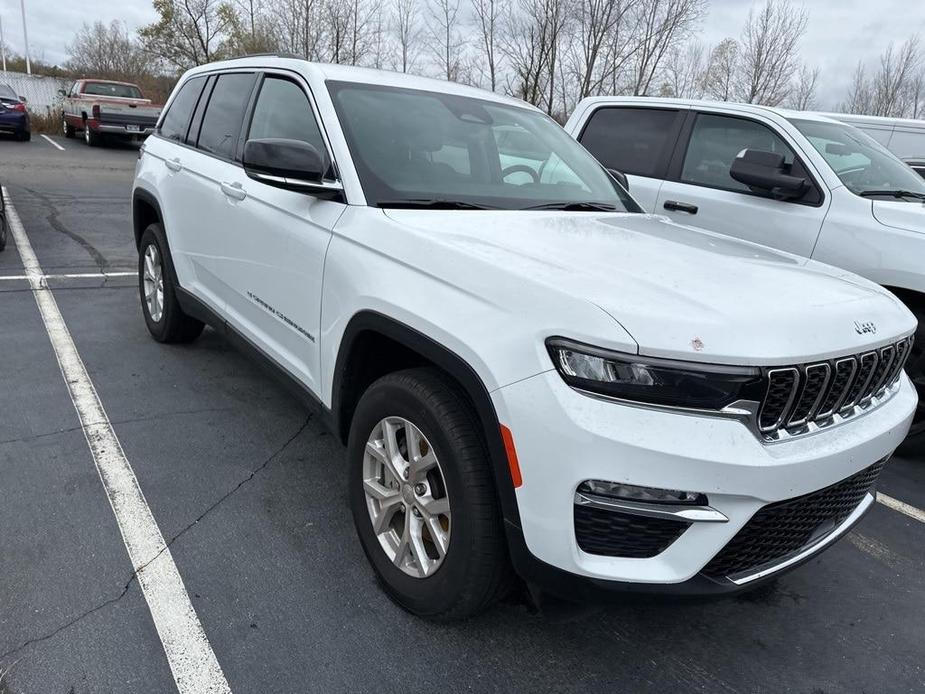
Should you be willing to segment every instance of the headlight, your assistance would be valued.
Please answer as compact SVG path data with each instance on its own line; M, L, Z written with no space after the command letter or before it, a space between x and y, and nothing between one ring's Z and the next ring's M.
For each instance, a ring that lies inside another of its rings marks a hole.
M649 358L609 351L559 338L550 338L546 344L556 369L566 382L575 388L623 400L655 405L707 410L719 410L739 400L760 401L765 391L760 370L756 367L733 367Z

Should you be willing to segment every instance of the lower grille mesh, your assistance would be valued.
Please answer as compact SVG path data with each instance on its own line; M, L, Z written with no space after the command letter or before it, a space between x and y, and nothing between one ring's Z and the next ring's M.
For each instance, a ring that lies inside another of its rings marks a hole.
M642 516L584 506L577 504L574 509L575 534L579 547L587 553L607 556L633 558L651 558L662 552L677 539L689 527L690 523Z
M793 499L768 505L758 511L753 517L704 569L703 573L714 578L723 578L750 571L767 564L781 561L834 530L856 509L868 492L872 490L886 462L881 461L845 480L822 490Z

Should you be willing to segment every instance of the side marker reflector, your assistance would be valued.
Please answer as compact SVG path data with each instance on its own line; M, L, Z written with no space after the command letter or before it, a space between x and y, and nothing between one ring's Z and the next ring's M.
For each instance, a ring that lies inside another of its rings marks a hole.
M522 486L523 482L513 438L512 434L508 427L502 424L500 428L507 458L512 481L515 488Z

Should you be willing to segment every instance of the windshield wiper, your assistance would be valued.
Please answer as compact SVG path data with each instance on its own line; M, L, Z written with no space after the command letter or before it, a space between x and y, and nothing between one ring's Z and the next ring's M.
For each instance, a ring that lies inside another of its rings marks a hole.
M528 210L553 210L576 211L617 211L618 208L614 205L608 203L587 201L581 202L572 201L574 202L557 202L549 203L527 207L521 209Z
M859 193L860 196L865 197L869 197L881 195L884 196L889 196L897 198L910 197L925 201L925 193L902 190L867 190Z
M411 199L379 201L376 206L380 208L391 208L395 209L410 208L421 208L447 210L490 210L499 208L486 205L457 200L443 199L438 199Z

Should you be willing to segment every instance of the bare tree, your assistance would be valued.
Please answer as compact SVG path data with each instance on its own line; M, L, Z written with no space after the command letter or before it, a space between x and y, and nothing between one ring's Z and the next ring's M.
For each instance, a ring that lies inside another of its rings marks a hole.
M661 95L666 96L693 99L699 99L704 96L706 79L705 50L703 44L695 40L685 45L673 48L668 54L665 61L664 77L660 91Z
M220 8L219 0L154 0L154 8L159 15L158 21L139 29L139 36L146 51L176 69L181 70L213 61L221 57L222 43L228 20Z
M599 94L615 75L622 73L624 67L634 54L629 44L630 33L626 26L631 3L626 0L576 0L571 10L574 15L574 29L569 56L571 78L575 80L577 89L576 98L580 99L593 94Z
M801 111L813 110L816 106L816 93L820 72L819 68L810 69L805 63L800 69L791 91L788 101L788 106L793 109Z
M903 117L913 110L911 103L913 84L918 74L918 70L921 60L918 37L913 35L895 51L892 42L880 58L880 68L873 78L871 84L873 95L874 115L897 117Z
M393 29L397 43L398 55L398 64L402 72L408 73L412 69L417 57L418 45L421 30L417 19L417 0L395 0L393 11Z
M448 80L453 81L459 80L463 63L461 53L463 42L459 27L460 23L459 13L460 9L460 0L433 0L429 11L430 15L428 23L430 38L431 49L441 76Z
M507 90L514 95L542 108L552 115L555 106L561 44L567 28L568 21L565 0L520 0L507 25L503 38L504 52L512 71Z
M225 52L229 55L244 55L274 51L280 49L279 32L272 17L264 11L261 0L235 0L234 4L227 3L220 6L219 13L226 22Z
M129 33L126 27L118 21L111 22L108 26L98 21L91 25L84 24L66 48L68 56L66 67L73 72L91 75L109 79L134 79L149 72L149 61L144 54L139 44Z
M276 17L277 36L282 49L310 60L322 60L325 37L325 24L323 20L323 11L322 0L274 0L270 11Z
M808 16L805 9L793 7L788 0L769 0L758 13L751 10L742 35L741 46L740 70L737 81L736 98L747 103L758 103L773 106L779 105L787 98L791 90L791 76L797 72L799 63L799 44L806 31Z
M509 3L505 0L471 0L474 22L478 36L480 52L485 61L477 63L478 69L487 79L487 86L493 91L497 91L500 65L499 35L502 14L510 11Z
M669 51L688 38L692 29L703 17L707 8L707 0L635 0L633 5L634 25L634 32L638 42L633 61L632 91L633 95L647 95L656 80L663 60Z
M738 66L739 54L739 44L735 39L725 38L711 50L706 69L704 84L706 96L715 100L728 101L733 98L734 82Z
M919 117L922 113L925 77L921 68L922 58L918 37L913 35L897 49L891 43L880 56L877 70L870 77L863 63L858 63L845 100L838 106L839 110L852 113L891 117Z

